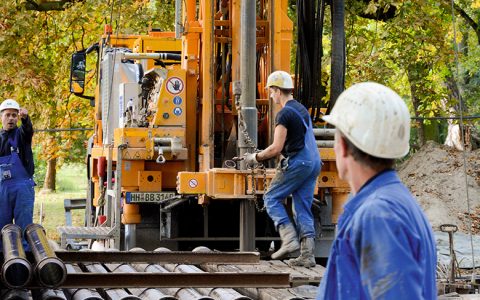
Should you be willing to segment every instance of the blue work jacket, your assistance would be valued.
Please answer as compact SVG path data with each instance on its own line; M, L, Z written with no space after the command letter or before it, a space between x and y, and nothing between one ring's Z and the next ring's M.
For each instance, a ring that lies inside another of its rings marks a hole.
M332 246L326 270L319 287L317 299L436 299L436 252L434 236L430 225L421 208L408 190L402 183L394 170L387 170L379 174L366 183L357 194L350 199L344 207L344 212L339 219L337 236Z

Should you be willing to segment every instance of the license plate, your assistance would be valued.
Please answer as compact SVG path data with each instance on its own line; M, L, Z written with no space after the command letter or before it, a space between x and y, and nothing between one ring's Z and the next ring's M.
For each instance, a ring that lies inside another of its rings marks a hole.
M134 203L158 203L166 199L174 198L176 193L172 192L126 192L126 202L127 204Z

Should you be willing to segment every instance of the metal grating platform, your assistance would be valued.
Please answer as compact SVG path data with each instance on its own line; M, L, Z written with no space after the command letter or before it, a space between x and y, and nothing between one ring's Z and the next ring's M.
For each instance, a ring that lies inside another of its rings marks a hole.
M60 235L61 241L61 247L66 249L67 244L67 240L72 239L113 239L119 234L118 230L114 227L88 227L66 226L56 227Z

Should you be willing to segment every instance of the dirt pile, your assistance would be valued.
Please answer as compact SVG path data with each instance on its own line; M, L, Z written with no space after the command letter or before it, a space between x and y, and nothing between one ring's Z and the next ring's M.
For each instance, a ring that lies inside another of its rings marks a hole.
M468 211L467 200L467 187L465 173L463 152L454 149L434 142L429 142L398 167L400 177L416 198L424 210L434 230L438 230L440 224L454 224L458 226L460 231L467 233L470 221L467 215ZM470 204L470 212L473 216L472 225L472 232L480 233L480 150L466 151L466 174L468 185L468 197Z

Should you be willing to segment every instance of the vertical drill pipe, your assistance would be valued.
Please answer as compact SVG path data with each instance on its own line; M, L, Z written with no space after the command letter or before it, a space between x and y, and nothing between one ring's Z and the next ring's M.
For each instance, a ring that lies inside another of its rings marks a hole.
M182 1L180 0L175 0L175 38L177 39L181 39L182 37L183 28L182 27Z
M64 263L58 258L48 242L44 229L41 225L35 224L29 224L25 230L26 237L36 262L35 271L38 282L43 286L53 288L61 285L65 281L67 272Z
M243 134L241 128L238 129L239 135L238 143L240 150L240 155L244 155L245 153L254 151L258 144L257 138L258 114L256 107L256 42L256 1L252 0L241 1L241 26L240 75L242 89L240 97L241 113L245 122L245 129L250 139L250 143L247 142L247 137ZM250 200L241 200L240 205L240 251L255 251L255 207ZM243 161L240 165L240 169L247 169Z
M3 244L4 262L2 266L2 281L8 288L20 288L28 284L31 279L31 275L32 271L31 266L26 257L22 244L22 236L21 229L18 225L12 224L8 224L3 227L1 232Z
M240 66L241 92L240 98L241 112L245 120L247 132L251 140L251 144L247 143L243 134L240 134L238 143L240 148L240 156L252 150L251 148L257 146L257 125L258 113L256 107L256 71L255 67L256 59L256 2L253 0L247 0L242 2L241 9L241 43L240 58L241 62ZM242 127L237 132L242 133Z

